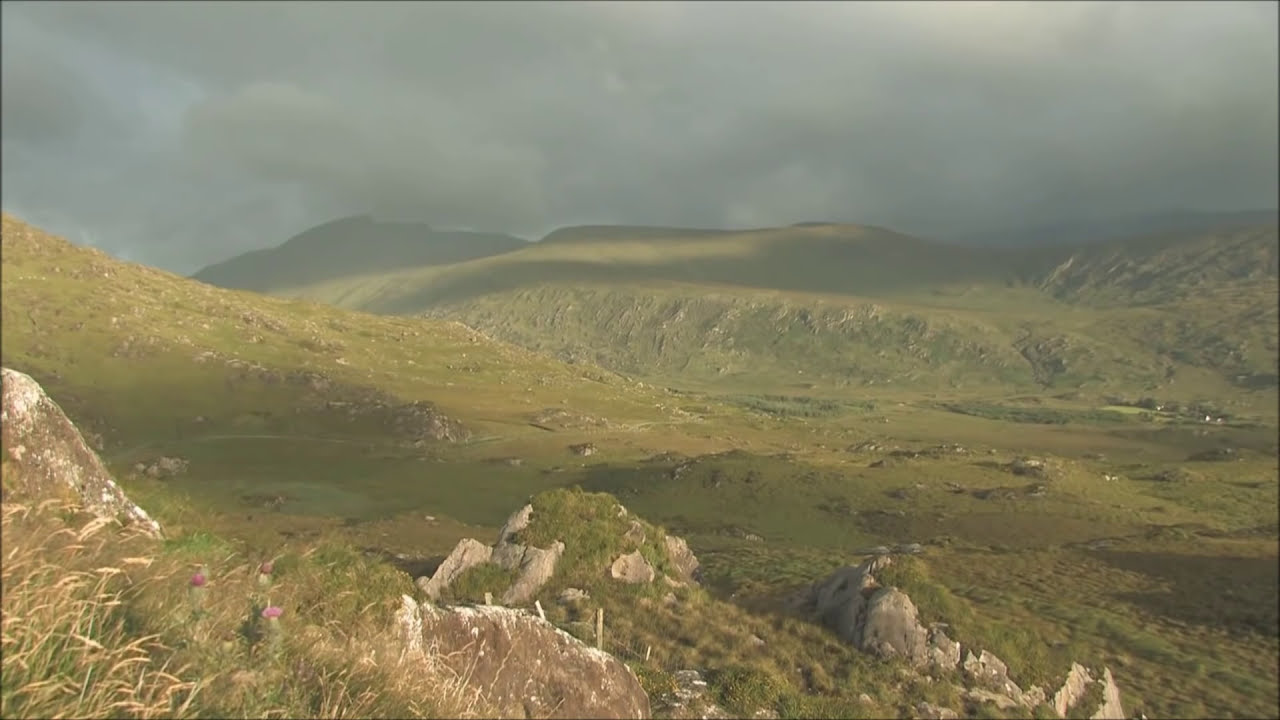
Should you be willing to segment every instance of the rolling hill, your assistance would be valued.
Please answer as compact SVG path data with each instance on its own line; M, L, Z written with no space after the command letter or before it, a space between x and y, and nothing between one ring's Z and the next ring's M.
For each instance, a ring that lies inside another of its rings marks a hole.
M809 222L793 227L740 231L595 226L563 229L511 252L449 264L358 274L307 284L274 280L271 292L382 314L418 314L457 320L507 341L574 361L587 361L635 376L703 385L769 387L807 386L912 389L922 392L999 387L1046 387L1071 390L1155 389L1191 398L1231 392L1241 384L1267 388L1276 378L1277 229L1276 224L1164 233L1083 246L1020 249L970 248L936 243L874 227Z
M421 223L377 221L367 215L340 219L309 229L277 247L246 253L200 270L193 278L222 287L267 292L281 286L301 286L351 275L394 271L401 268L455 263L511 251L528 244L524 240L507 235L456 231L439 231Z

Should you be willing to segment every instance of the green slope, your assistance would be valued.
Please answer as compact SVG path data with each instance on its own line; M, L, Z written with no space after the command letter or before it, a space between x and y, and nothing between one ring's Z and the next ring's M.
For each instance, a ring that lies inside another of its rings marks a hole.
M95 250L78 247L5 215L3 229L3 364L32 375L64 403L72 417L121 447L151 439L254 430L266 434L413 439L394 427L413 403L424 403L479 437L504 426L525 426L529 412L555 405L620 421L661 419L652 392L596 368L575 368L486 337L454 322L361 314L320 305L216 288L148 267L117 261Z

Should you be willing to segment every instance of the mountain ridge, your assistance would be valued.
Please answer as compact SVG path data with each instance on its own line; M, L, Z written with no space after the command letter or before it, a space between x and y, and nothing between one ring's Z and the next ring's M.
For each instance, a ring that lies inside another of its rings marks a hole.
M271 290L278 283L293 286L325 281L346 274L367 274L392 271L408 266L428 266L453 263L514 250L526 244L525 240L508 235L467 231L437 230L424 223L376 220L367 214L341 218L313 227L272 248L252 251L206 267L193 274L192 278L212 285L263 292Z

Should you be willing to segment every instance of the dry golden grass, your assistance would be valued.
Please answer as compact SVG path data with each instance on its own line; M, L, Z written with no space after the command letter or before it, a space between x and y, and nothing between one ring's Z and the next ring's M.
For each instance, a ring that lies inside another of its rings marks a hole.
M4 559L2 567L3 609L3 679L0 683L0 713L7 717L190 716L198 684L185 678L187 668L175 668L163 657L173 657L154 635L130 635L121 611L128 568L147 566L154 558L128 555L141 538L109 533L110 521L98 519L75 525L60 521L60 508L48 503L37 507L6 504L3 508ZM116 554L117 563L104 563L108 554Z
M408 655L396 635L389 602L369 601L369 595L387 590L391 578L363 562L358 553L328 547L277 559L279 582L266 589L256 585L256 565L207 536L161 544L105 519L87 518L57 501L37 505L3 504L3 678L0 682L0 716L17 717L488 717L484 694L465 672L455 672L436 648ZM266 642L258 613L267 602L284 607L282 642L275 653ZM192 570L203 565L209 577L202 613L195 614L188 592Z

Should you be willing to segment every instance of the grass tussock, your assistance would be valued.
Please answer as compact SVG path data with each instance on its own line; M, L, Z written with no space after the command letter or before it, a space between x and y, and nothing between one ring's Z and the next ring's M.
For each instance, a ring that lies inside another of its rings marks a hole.
M396 637L392 609L408 579L343 547L323 547L277 557L266 574L260 558L251 561L212 536L199 534L160 544L107 520L86 517L56 502L33 506L5 503L3 510L3 681L0 685L0 715L19 717L473 717L487 714L482 693L446 664L438 651L407 656ZM264 617L266 607L280 608L277 621Z

